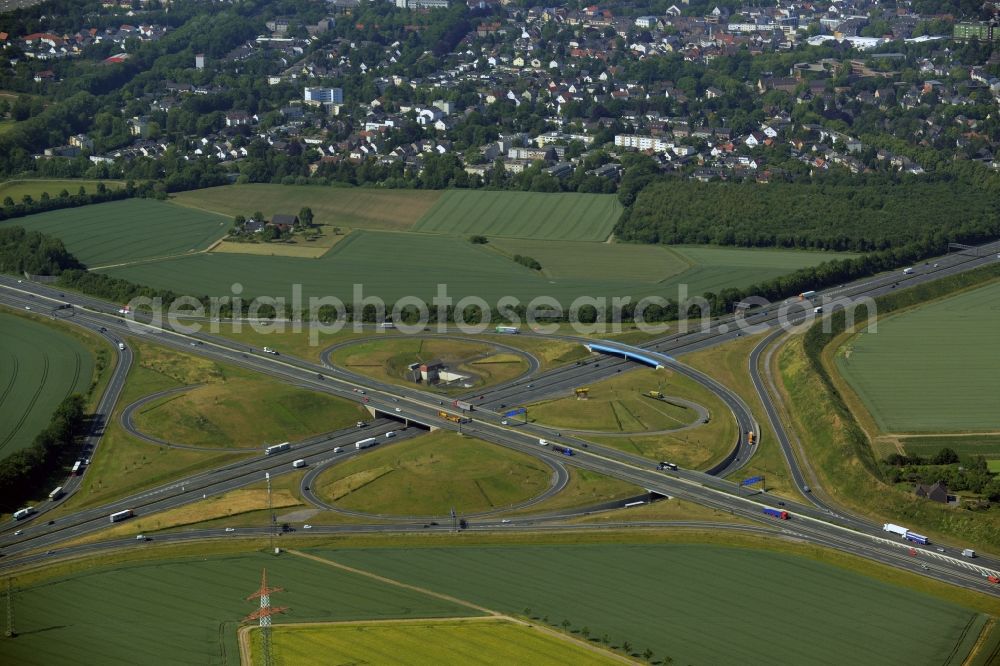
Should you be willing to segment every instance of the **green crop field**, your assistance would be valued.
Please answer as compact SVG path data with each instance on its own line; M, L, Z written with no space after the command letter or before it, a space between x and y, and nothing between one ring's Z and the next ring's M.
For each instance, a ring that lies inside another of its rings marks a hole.
M681 273L693 264L666 247L657 245L611 244L562 240L556 241L500 238L491 240L488 246L508 256L519 254L532 257L542 265L542 273L551 279L558 280L588 279L598 276L655 283Z
M62 400L73 392L86 392L93 378L94 359L84 346L72 337L50 327L27 318L0 312L0 326L3 342L0 346L0 414L6 415L0 418L0 457L5 457L14 452L30 446L36 435L47 426L55 409Z
M821 252L766 249L729 248L712 246L673 246L671 249L693 264L691 268L670 280L671 284L687 284L690 295L700 295L707 291L717 292L726 287L746 286L780 276L798 269L816 265L829 260L849 258L859 255L848 253Z
M441 283L448 285L448 292L457 297L476 294L491 300L508 293L537 293L546 291L547 281L533 272L493 253L473 246L464 240L420 234L356 231L335 246L323 258L307 259L226 254L204 254L108 270L109 274L137 282L193 294L228 295L233 282L241 282L245 296L290 296L292 283L301 284L304 297L333 295L347 302L354 302L354 285L359 284L364 296L378 296L391 303L406 295L415 295L430 300Z
M368 414L356 403L271 380L232 378L224 384L209 384L148 403L135 413L134 421L139 431L170 442L192 445L246 448L296 440L354 425L357 420L365 418Z
M355 229L407 230L442 196L440 191L308 186L290 186L266 184L245 184L216 187L179 193L171 197L177 204L219 213L231 218L237 215L250 216L258 210L269 218L276 213L297 215L303 206L312 208L315 223Z
M273 652L277 661L298 666L325 666L332 664L404 663L416 666L466 666L470 664L505 666L524 664L540 666L607 664L620 663L611 655L601 653L578 644L511 621L489 619L484 621L449 620L363 625L355 624L312 627L279 626L272 634ZM264 664L257 648L254 652L254 664Z
M831 255L811 252L684 248L683 253L695 252L696 259L707 262L658 283L612 272L615 262L608 263L600 270L568 279L554 279L513 262L487 246L474 245L461 238L426 234L361 231L353 232L318 259L230 254L201 254L108 269L107 273L139 283L195 295L229 295L232 283L241 283L244 297L269 296L290 298L293 282L301 285L304 298L330 295L353 303L356 284L363 296L378 296L390 304L403 296L415 296L428 301L438 293L438 284L446 284L447 294L455 299L475 295L494 305L502 296L513 296L525 303L538 296L552 296L567 305L580 296L609 297L630 295L636 298L656 294L677 299L678 285L684 282L693 296L725 286L743 286L788 272L794 267L818 264ZM615 245L593 244L572 244L588 247L581 260L592 256L590 245L607 249L622 262L632 250L617 250ZM677 266L674 260L667 262L663 279ZM657 248L639 248L638 256L648 252Z
M0 663L22 666L79 663L110 665L145 663L239 665L236 637L236 624L257 607L244 599L260 587L262 569L266 566L269 585L285 588L272 596L272 603L292 608L286 619L299 622L418 617L450 617L475 615L473 610L420 593L395 587L302 558L253 554L242 556L214 557L150 564L124 565L63 578L16 591L16 625L19 636L14 640L0 639Z
M901 437L900 440L908 453L915 454L925 457L932 457L942 449L946 447L952 449L966 461L974 456L981 456L988 459L1000 459L1000 435L962 435L950 436L944 435L942 436L910 437Z
M40 200L43 192L47 192L51 198L57 198L60 192L64 189L71 195L78 194L80 186L84 188L86 193L91 194L96 192L98 183L103 182L109 190L118 189L124 186L124 181L108 180L103 181L75 179L45 179L43 180L13 180L0 183L0 200L9 196L17 203L21 202L24 195L29 195L36 201Z
M190 210L168 203L142 199L127 200L48 212L5 221L0 224L22 226L29 230L50 234L63 240L68 250L90 267L136 261L144 259L182 254L206 248L213 241L224 236L230 225L230 220L218 215Z
M765 663L794 665L827 663L884 666L890 664L945 664L969 625L981 625L981 616L969 609L829 565L780 553L701 545L582 545L554 546L376 549L324 551L330 559L398 580L462 598L500 612L521 613L527 608L532 616L560 626L565 619L572 631L588 627L590 639L608 638L613 646L628 641L636 653L651 648L657 660L669 657L677 664Z
M413 228L417 231L467 236L473 234L502 237L584 241L603 241L608 238L623 209L614 195L563 193L557 194L468 190L448 190Z
M996 430L1000 427L1000 355L997 351L997 332L1000 328L1000 286L998 282L879 321L877 334L858 334L837 352L837 366L868 408L880 428L887 432L912 432Z
M529 499L543 492L549 485L552 472L548 467L531 456L449 431L439 431L374 450L370 453L335 466L320 475L312 487L321 498L344 508L373 513L412 515L447 515L453 507L463 514L499 508Z

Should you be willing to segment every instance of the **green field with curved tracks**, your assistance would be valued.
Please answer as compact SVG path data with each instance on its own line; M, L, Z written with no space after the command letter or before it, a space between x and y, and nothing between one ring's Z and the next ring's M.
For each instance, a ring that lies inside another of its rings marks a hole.
M191 547L144 542L87 563L53 563L47 571L24 572L14 578L17 639L0 639L0 663L21 665L79 663L78 655L105 666L136 663L237 664L236 631L239 621L257 607L248 597L260 586L261 570L266 567L269 585L283 589L271 595L271 603L291 609L276 621L286 623L466 617L490 613L507 614L587 640L641 655L648 648L659 662L702 665L735 663L884 665L889 664L958 664L968 654L996 603L986 598L839 553L827 556L812 546L772 538L713 535L713 543L684 543L689 536L632 535L612 544L615 534L430 534L387 537L359 535L305 539L292 535L281 536L281 556L250 552L266 542L241 539ZM757 545L726 546L729 539L754 540Z
M92 380L94 365L94 358L79 341L51 327L27 318L0 312L0 327L3 342L0 346L0 415L4 415L0 420L0 457L4 457L14 452L30 446L36 435L47 426L55 409L62 400L73 392L86 392Z

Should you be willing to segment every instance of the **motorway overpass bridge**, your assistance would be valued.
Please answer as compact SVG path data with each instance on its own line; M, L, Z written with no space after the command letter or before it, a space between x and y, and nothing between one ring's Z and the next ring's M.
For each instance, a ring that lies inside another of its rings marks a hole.
M633 361L647 365L656 369L663 369L664 366L660 359L663 355L655 352L649 352L643 349L613 342L601 341L602 342L586 343L585 347L592 352L608 354L618 356Z

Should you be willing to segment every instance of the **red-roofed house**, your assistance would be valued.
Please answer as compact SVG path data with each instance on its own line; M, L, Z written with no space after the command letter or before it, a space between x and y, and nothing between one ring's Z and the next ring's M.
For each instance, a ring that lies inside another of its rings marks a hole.
M54 47L60 46L64 43L63 39L55 35L47 33L33 33L23 38L23 41L29 44L39 41Z

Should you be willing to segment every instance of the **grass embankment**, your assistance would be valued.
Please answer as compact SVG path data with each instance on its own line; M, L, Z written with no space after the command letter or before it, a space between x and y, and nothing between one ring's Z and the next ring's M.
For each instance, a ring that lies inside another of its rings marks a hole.
M567 520L568 524L581 524L629 522L669 521L703 521L727 523L752 524L749 520L737 517L733 514L702 506L691 502L672 498L638 506L618 509L596 513Z
M64 323L27 312L0 307L0 328L3 332L3 343L0 347L0 412L6 416L0 420L0 458L30 446L38 434L48 425L57 406L72 393L83 394L92 410L109 378L110 348L97 337Z
M838 340L843 338L843 314L834 316L832 332L824 334L817 324L806 335L793 338L782 348L778 357L780 380L791 415L810 461L820 477L825 490L839 502L858 513L914 527L934 539L950 539L985 550L1000 550L1000 514L996 510L970 511L915 498L911 491L894 487L880 480L877 460L870 443L870 415L862 414L860 426L850 408L859 409L860 402L847 391L846 383L837 378L833 358ZM919 286L878 300L879 312L884 314L977 286L1000 273L1000 266L991 266Z
M303 666L337 663L386 663L398 661L404 654L406 663L448 666L464 666L470 663L503 666L514 664L551 665L572 664L591 665L620 663L614 655L534 626L499 618L485 618L472 620L407 621L379 624L351 623L323 626L304 626L278 625L272 633L271 643L276 659ZM253 664L262 663L260 631L253 631Z
M583 359L587 358L590 354L584 346L575 342L556 339L549 339L520 335L504 335L502 336L483 336L484 340L494 340L518 348L535 357L539 363L539 368L542 372Z
M181 507L154 514L143 515L92 534L61 544L61 547L99 542L127 536L142 534L148 536L164 530L196 525L202 528L213 528L247 524L246 518L248 514L261 514L255 524L268 524L268 512L269 500L267 490L244 488L235 490ZM287 489L272 488L270 502L274 510L303 505L301 501Z
M431 385L419 384L421 388L437 390L447 393L467 391L471 388L480 389L511 380L527 372L528 366L524 359L509 352L500 351L485 342L403 336L392 337L361 342L338 349L331 354L331 362L352 371L378 380L409 387L417 386L409 377L409 365L416 363L443 362L450 371L465 375L468 379L446 384Z
M225 381L197 387L183 393L169 395L146 404L135 413L134 422L140 432L174 443L225 448L249 448L302 439L354 425L356 421L367 418L367 412L357 404L338 398L267 379L241 369L227 370Z
M555 428L601 430L611 433L652 432L676 428L698 420L693 410L683 410L691 416L681 423L674 412L664 411L670 407L667 403L642 395L651 390L660 390L664 395L681 397L705 406L709 412L709 423L672 433L620 436L584 435L588 440L654 460L669 459L687 468L704 468L724 456L734 445L737 432L735 421L719 399L693 380L668 370L639 369L590 385L590 399L581 401L571 396L529 405L528 414L532 420Z
M573 467L568 467L569 479L564 489L552 497L525 509L505 515L523 515L546 514L569 508L584 507L636 496L646 491L642 488L600 473Z
M420 437L377 449L358 458L333 467L319 476L313 484L313 490L323 500L344 508L376 514L421 515L447 515L452 508L463 514L500 508L526 500L541 493L549 486L552 471L533 457L448 431L438 431Z
M219 213L231 219L237 215L249 216L260 210L268 220L275 214L297 215L302 207L310 207L314 215L314 223L353 229L408 230L442 195L441 191L418 190L393 190L369 188L273 185L269 184L244 184L208 188L178 193L171 197L176 204Z
M761 475L765 476L768 491L790 498L804 499L794 484L779 444L751 380L748 362L750 353L763 338L765 334L740 338L715 347L687 354L680 357L683 362L710 376L738 394L750 408L761 429L757 436L757 447L750 462L734 475L734 480Z

